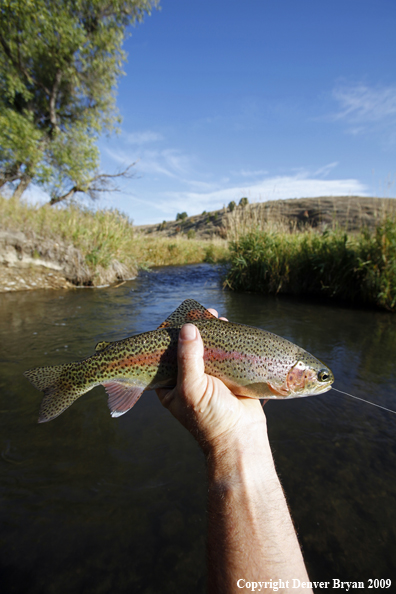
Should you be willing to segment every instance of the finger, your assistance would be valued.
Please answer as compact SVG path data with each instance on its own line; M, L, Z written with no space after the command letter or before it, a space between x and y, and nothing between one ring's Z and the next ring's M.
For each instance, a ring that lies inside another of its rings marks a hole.
M208 311L214 315L215 317L219 317L218 311L213 308L208 308ZM228 321L228 319L224 317L220 317L219 319L221 320Z
M204 362L203 358L204 350L203 343L198 329L192 324L186 324L180 329L178 348L178 371L177 388L180 395L183 399L193 406L198 395L202 394L206 386L206 379L204 373Z
M203 358L204 346L198 329L192 324L186 324L181 329L179 334L178 349L178 374L176 387L173 389L157 389L156 391L162 405L166 408L170 409L173 414L182 421L183 414L183 410L187 404L187 408L194 407L199 400L200 394L205 391L206 383L204 372L204 363Z
M165 388L158 388L160 389L156 389L155 391L160 400L161 402L167 394L171 391L171 389Z

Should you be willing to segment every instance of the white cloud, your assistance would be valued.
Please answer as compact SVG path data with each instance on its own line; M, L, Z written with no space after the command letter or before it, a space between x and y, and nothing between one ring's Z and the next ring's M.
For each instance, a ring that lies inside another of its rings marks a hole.
M123 166L138 160L136 167L136 174L139 178L139 196L147 207L135 209L133 214L136 224L154 223L164 219L173 219L177 212L187 211L190 215L199 213L205 210L210 211L219 209L234 199L237 203L243 195L248 197L250 202L292 198L350 195L366 195L369 189L356 179L328 179L331 173L333 178L337 162L328 163L314 171L303 168L290 169L282 175L269 176L267 171L247 168L231 172L231 177L217 176L197 166L197 157L173 148L153 149L146 147L129 147L125 144L115 149L104 148L108 155Z
M328 164L320 168L313 173L314 177L324 177L328 176L332 169L333 169L338 166L338 162L334 162L329 164Z
M167 151L149 151L147 150L141 153L138 169L145 174L151 174L155 175L160 174L164 175L170 178L177 178L178 176L176 172L171 169L173 169L172 164L164 153L167 153Z
M394 144L396 141L396 86L380 87L372 87L362 84L355 85L346 85L336 87L333 92L333 96L339 104L340 110L336 113L332 115L330 119L334 121L345 121L348 126L347 132L355 136L370 133L379 134L384 144Z
M104 151L112 160L113 160L123 165L127 166L127 164L133 162L133 157L129 154L127 154L124 150L120 149L114 150L110 148L106 147L105 146Z
M206 182L195 180L186 180L186 181L192 190L200 191L204 191L211 192L220 187L220 183ZM227 178L225 178L224 182L228 182L230 180Z
M333 97L340 103L341 111L335 115L335 119L349 119L355 122L376 122L391 119L394 123L396 120L396 86L371 88L362 84L351 86L340 86L333 90Z
M241 169L238 173L238 174L243 176L244 177L255 177L264 175L268 174L268 171L264 170L249 170Z
M179 179L183 176L189 174L191 167L191 157L175 149L154 150L146 149L141 149L133 151L122 149L114 150L106 146L105 150L108 156L115 161L125 166L130 163L136 162L136 172L145 174L164 175L170 178Z
M368 192L366 186L355 179L326 180L299 174L291 176L277 176L268 178L254 184L246 186L242 185L205 192L175 191L164 192L156 199L156 207L165 215L173 217L175 212L186 210L192 214L201 212L205 210L213 210L221 208L232 200L239 201L242 196L247 196L251 202L292 198L332 196L364 195Z
M156 142L163 140L163 136L159 133L148 130L147 131L128 133L124 134L126 141L130 144L135 144L139 145Z
M179 151L172 149L168 149L163 151L158 156L163 159L169 168L176 173L183 175L187 174L190 170L190 164L191 158L183 154Z

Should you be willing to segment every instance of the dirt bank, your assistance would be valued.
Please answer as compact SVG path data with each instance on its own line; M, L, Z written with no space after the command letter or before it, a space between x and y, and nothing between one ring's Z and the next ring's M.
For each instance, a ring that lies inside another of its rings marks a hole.
M0 228L0 291L30 290L39 288L52 289L74 288L77 279L83 280L84 270L83 260L78 250L71 245L67 245L62 243L38 238L27 237L22 231L11 231Z

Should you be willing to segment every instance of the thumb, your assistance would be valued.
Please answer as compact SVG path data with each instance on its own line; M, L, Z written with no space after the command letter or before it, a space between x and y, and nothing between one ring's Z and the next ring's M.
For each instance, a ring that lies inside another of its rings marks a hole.
M178 392L181 397L188 405L193 406L197 404L206 387L205 369L203 357L204 353L204 348L202 339L198 330L194 324L185 324L181 329L179 334L178 353L178 371L177 386Z

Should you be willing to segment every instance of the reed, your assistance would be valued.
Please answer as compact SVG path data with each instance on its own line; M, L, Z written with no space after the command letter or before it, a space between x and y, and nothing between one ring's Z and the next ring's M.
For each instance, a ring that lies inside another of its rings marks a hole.
M149 268L154 266L171 265L179 265L199 263L205 262L210 263L223 262L229 259L229 255L227 242L219 238L215 238L211 240L188 239L185 235L179 235L172 237L149 236L141 234L136 234L133 243L134 254L140 268Z
M102 284L135 276L139 268L147 268L160 265L197 263L207 261L215 262L226 259L228 253L227 242L221 239L209 240L198 240L181 235L174 237L162 237L136 233L132 220L118 210L100 210L94 211L73 203L66 208L56 208L48 206L37 207L5 198L0 195L0 226L5 229L23 232L29 238L35 238L38 247L41 240L59 242L73 245L81 254L81 270L76 272L72 280L78 284Z
M237 241L252 230L261 231L284 233L296 231L296 225L292 224L284 217L280 205L276 202L263 204L259 203L246 205L244 208L237 207L225 214L222 231L221 235L228 238L231 241Z
M392 311L396 309L396 219L388 217L378 224L373 233L367 229L353 235L339 229L327 230L320 233L312 230L294 234L269 231L256 231L245 234L230 244L231 267L225 282L226 286L232 290L255 291L267 293L325 297L376 306Z

